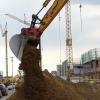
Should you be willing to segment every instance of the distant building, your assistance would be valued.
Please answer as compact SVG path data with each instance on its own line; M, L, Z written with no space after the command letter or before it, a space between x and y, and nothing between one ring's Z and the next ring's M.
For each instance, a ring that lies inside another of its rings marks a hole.
M67 75L67 66L68 68L67 60L66 60L62 62L62 69L61 78L65 79L66 81Z
M81 60L82 64L84 64L94 60L100 59L100 49L98 48L94 48L96 49L92 49L86 52L81 55Z
M87 52L86 51L83 55L82 53L81 59L82 65L85 66L91 67L91 70L87 73L91 76L89 77L95 78L99 78L100 80L100 49L96 48L94 49L92 49Z
M57 76L60 76L61 78L62 70L62 65L60 64L61 65L57 65Z
M91 66L87 66L79 65L74 65L73 68L73 76L76 77L84 77L89 76L89 72L93 70L92 69Z
M92 49L86 52L81 55L81 60L79 59L74 59L73 64L71 68L71 75L74 77L78 77L76 76L81 77L96 78L100 79L100 49L96 48L94 49ZM67 60L63 61L62 64L58 65L57 66L57 75L66 80L67 78L67 69L68 65Z
M3 77L3 73L4 72L0 71L0 81L2 81Z
M67 78L67 72L68 68L67 70L68 64L67 60L63 61L62 64L58 65L57 66L57 75L61 77L62 79L66 80ZM71 73L72 71L72 65L71 67Z
M59 76L64 79L66 79L67 66L67 61L66 60L61 63L63 64L57 65L57 76Z
M61 77L62 79L66 80L67 78L67 76L68 72L67 74L68 70L67 67L68 69L68 63L66 59L65 61L63 61L61 65L57 65L57 75ZM70 73L72 76L73 68L73 64L70 69ZM76 64L76 63L80 63L80 61L75 59L74 63ZM76 61L77 61L78 62L76 62Z
M73 68L73 76L77 76L76 77L84 74L84 67L80 65L74 65Z

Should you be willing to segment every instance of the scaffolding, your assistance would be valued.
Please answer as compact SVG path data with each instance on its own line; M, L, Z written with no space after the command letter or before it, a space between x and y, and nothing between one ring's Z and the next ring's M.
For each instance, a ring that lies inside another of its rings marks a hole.
M81 55L81 60L82 64L84 64L93 60L95 60L100 59L100 48L96 48L89 50L89 51L84 53L84 54Z

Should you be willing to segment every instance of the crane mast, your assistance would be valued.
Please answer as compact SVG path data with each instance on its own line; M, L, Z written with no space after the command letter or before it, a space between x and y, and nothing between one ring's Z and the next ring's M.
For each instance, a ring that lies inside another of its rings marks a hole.
M72 39L71 26L71 9L70 0L69 0L67 4L65 6L65 12L66 26L66 56L68 64L68 67L66 64L67 70L67 80L70 81L70 77L71 73L70 68L72 67L73 59L73 54L72 43Z
M3 37L5 37L5 53L6 65L6 77L8 77L8 51L7 44L8 46L7 41L7 31L8 33L7 28L7 24L6 22L4 33L3 31L1 23L0 25L2 36Z
M6 27L5 34L5 47L6 59L6 75L8 78L8 51L7 44L8 46L7 41L7 32L8 32Z

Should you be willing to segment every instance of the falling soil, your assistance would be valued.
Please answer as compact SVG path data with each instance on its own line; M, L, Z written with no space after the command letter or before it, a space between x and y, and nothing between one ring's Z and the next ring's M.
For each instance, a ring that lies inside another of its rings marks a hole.
M34 98L34 100L40 100L42 96L43 99L43 95L45 91L45 89L46 87L44 78L41 70L40 63L40 54L39 50L35 47L33 46L34 44L32 43L35 43L31 40L28 40L28 41L24 48L23 54L21 59L21 63L19 67L20 70L23 70L24 74L24 78L23 76L24 80L23 83L21 83L20 87L18 87L16 92L17 96L16 100L32 100L33 96Z
M6 100L100 100L100 86L96 86L96 84L92 84L83 83L75 84L69 83L63 80L58 77L53 77L46 69L43 73L41 70L41 68L39 64L41 57L40 59L40 55L39 50L34 47L33 48L30 44L26 44L26 46L25 46L22 58L21 63L19 67L20 70L23 70L24 74L24 81L22 83L18 84L18 88L17 86L15 93L10 97Z

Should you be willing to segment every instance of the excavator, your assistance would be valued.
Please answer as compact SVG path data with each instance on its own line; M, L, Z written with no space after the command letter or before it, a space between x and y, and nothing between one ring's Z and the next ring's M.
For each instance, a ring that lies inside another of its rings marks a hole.
M41 44L40 40L41 36L46 28L47 28L63 7L69 0L55 0L51 6L42 19L41 20L38 16L42 9L46 7L51 0L46 0L43 4L43 6L37 14L33 14L32 16L32 20L30 26L30 27L21 29L21 33L13 36L10 41L10 47L12 51L19 60L21 60L21 62L19 66L19 70L22 70L24 73L23 78L24 76L24 80L23 84L24 84L19 90L22 88L21 93L24 93L25 97L27 94L28 99L26 100L33 100L32 98L34 97L34 100L40 100L42 96L42 100L45 100L43 98L45 98L43 94L45 94L47 84L45 78L45 74L42 72L41 67ZM35 26L38 24L39 27ZM36 98L40 98L40 99L35 99ZM25 100L27 99L22 99ZM39 95L36 95L37 94Z
M29 23L27 24L31 26L27 28L22 28L21 30L21 34L14 35L10 40L10 47L15 56L20 60L21 60L22 55L25 44L29 38L33 39L34 43L33 42L33 46L37 48L38 44L40 48L41 47L40 42L40 40L41 36L46 29L54 19L60 11L69 0L54 0L53 4L51 6L41 20L38 16L45 7L47 7L47 6L50 2L52 0L45 0L45 2L44 2L42 7L37 14L33 14L32 16L32 20L30 25ZM36 27L37 23L39 27ZM14 17L10 15L8 15L11 17Z

